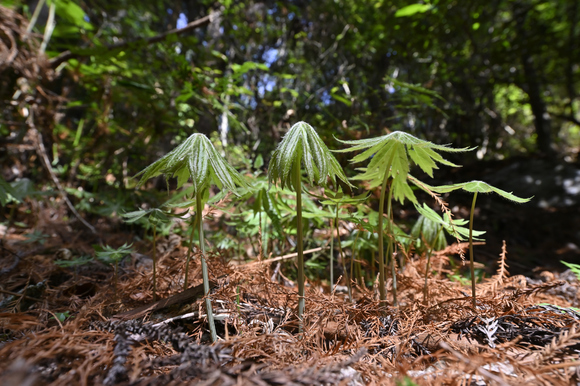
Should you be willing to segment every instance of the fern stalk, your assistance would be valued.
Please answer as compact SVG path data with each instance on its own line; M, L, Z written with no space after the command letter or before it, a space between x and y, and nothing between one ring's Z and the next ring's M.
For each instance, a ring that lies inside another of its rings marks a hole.
M388 222L387 227L387 231L389 236L388 241L388 249L389 255L388 255L391 260L391 271L393 283L392 289L393 297L393 306L397 306L398 302L397 297L397 284L394 247L394 233L392 227L392 199L392 195L393 189L389 187L389 192L387 206L387 218ZM381 232L382 234L382 227Z
M424 303L427 303L427 299L429 294L428 289L428 278L430 266L430 262L435 243L437 243L437 241L443 229L443 226L439 226L437 233L434 240L433 246L429 246L429 249L427 253L427 258L425 275L424 292Z
M156 255L156 226L154 223L153 228L153 301L157 301L157 295L156 276L156 266L157 262Z
M379 204L378 229L378 241L379 263L379 297L381 302L386 302L385 279L385 258L383 240L383 219L385 196L385 192L390 171L389 168L386 168L386 172L382 183Z
M350 277L346 268L346 265L344 256L341 244L339 229L338 212L339 209L337 204L336 211L336 221L337 241L339 249L339 258L340 258L342 262L345 280L347 284L349 300L353 304L352 287Z
M211 301L209 294L210 290L209 285L209 280L208 269L205 257L205 252L204 237L202 215L202 202L201 191L196 196L196 210L199 241L201 256L202 273L204 292L208 322L212 341L213 342L217 341L217 337Z
M305 306L304 287L305 286L304 279L304 266L303 243L302 214L301 185L301 179L300 160L297 160L294 166L293 175L294 173L294 187L296 191L297 229L297 243L298 285L298 295L299 299L298 306L298 317L300 321L300 332L302 332L303 325L302 321L302 317Z
M473 199L470 213L469 230L469 241L470 263L470 269L472 285L472 304L475 311L476 308L476 290L475 279L474 264L473 241L473 222L475 206L478 192L474 191Z
M331 292L333 291L334 283L334 268L333 264L334 256L334 240L335 228L337 231L338 225L336 222L336 229L335 226L335 219L331 218L330 221L331 234L330 247L330 286ZM337 211L338 213L338 208Z

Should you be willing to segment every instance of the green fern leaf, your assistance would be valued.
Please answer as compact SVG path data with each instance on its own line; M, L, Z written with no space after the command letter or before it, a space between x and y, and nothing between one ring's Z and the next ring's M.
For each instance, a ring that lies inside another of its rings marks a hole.
M20 199L18 198L18 194L14 188L10 184L0 177L0 204L3 206L12 201L19 203Z
M438 186L434 187L428 187L432 190L439 193L445 193L460 189L473 193L491 193L493 192L509 200L519 203L525 203L531 200L534 197L526 198L522 198L514 195L513 193L502 190L482 181L475 180L473 181L449 185Z
M423 206L415 205L415 207L422 216L437 225L443 226L443 228L448 234L457 239L463 241L467 240L469 235L469 228L463 227L467 222L467 220L461 219L451 219L446 215L442 217L430 207L423 203ZM481 231L473 230L474 239L481 240L479 236L485 234L485 231Z
M169 153L140 172L135 177L142 175L137 187L141 187L149 179L162 174L167 178L177 177L179 187L183 186L188 180L192 180L194 196L201 192L212 184L221 189L225 188L237 195L236 186L247 187L247 183L241 174L225 161L205 135L197 133L187 138L183 143Z
M328 176L335 183L337 177L352 187L338 162L313 128L307 123L302 121L293 125L283 138L281 142L273 153L268 170L268 179L270 183L275 183L279 181L282 189L286 186L292 186L296 191L296 187L293 184L291 172L294 166L303 166L306 171L307 176L310 183L316 182L319 185L325 186Z
M347 152L367 149L362 153L352 158L351 162L356 163L370 159L367 169L363 169L363 173L353 179L370 181L371 189L379 186L385 177L392 178L393 197L402 203L407 199L417 204L414 193L408 184L408 179L411 162L417 165L432 178L434 169L438 168L437 163L449 166L458 166L442 157L437 151L454 152L463 152L473 149L469 148L456 149L443 145L438 145L415 137L405 132L396 131L381 137L369 139L346 141L338 140L341 142L352 146L350 148L336 151L337 152Z

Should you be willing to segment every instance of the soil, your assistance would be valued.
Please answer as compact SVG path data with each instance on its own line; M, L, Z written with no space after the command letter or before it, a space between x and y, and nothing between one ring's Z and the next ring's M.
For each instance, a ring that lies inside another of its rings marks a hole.
M261 385L520 384L572 384L580 382L578 360L580 345L578 280L573 272L565 271L559 260L578 263L578 205L564 200L543 205L516 205L488 196L480 199L475 228L487 230L486 245L476 247L476 262L485 268L486 276L477 286L477 306L473 308L469 283L450 280L451 260L458 262L467 244L454 244L432 256L427 296L424 291L425 256L411 255L397 274L398 305L394 305L391 278L387 281L388 302L379 302L377 284L372 288L353 287L353 300L349 300L344 281L331 290L327 282L310 280L306 288L306 310L301 324L297 317L297 288L287 276L292 276L292 255L264 261L226 261L224 256L211 252L208 256L211 282L211 297L219 341L211 343L203 297L199 253L194 256L189 271L189 289L183 290L187 249L178 234L157 238L157 301L152 288L152 245L135 240L135 252L119 264L117 286L112 266L96 261L74 268L55 265L56 260L69 260L94 253L92 245L100 242L117 247L138 238L106 218L96 221L97 235L66 218L59 199L27 203L35 216L21 212L16 217L27 222L29 229L2 225L0 251L0 384L4 385ZM493 165L486 176L500 187L523 195L501 180L503 165ZM467 195L455 203L454 212L464 216L471 198ZM30 242L32 229L50 236Z

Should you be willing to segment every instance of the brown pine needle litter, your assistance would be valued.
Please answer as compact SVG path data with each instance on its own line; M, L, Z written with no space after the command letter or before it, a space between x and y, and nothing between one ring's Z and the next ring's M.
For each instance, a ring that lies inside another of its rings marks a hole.
M193 259L190 268L191 288L182 292L185 249L175 244L170 248L160 243L157 289L161 300L152 302L151 271L140 267L138 255L123 266L116 296L113 291L111 273L101 266L79 273L76 283L61 277L64 273L47 259L24 259L10 272L1 276L3 291L0 295L0 384L5 385L394 385L484 384L489 385L537 384L567 385L579 382L580 314L570 307L577 306L578 281L559 280L555 275L544 281L509 276L506 244L499 257L497 274L478 285L478 310L472 310L468 287L445 277L450 255L461 252L464 246L456 245L432 256L431 267L443 267L428 278L429 298L423 299L425 258L413 257L398 273L399 307L380 304L377 289L354 287L354 302L350 302L346 293L312 281L306 287L306 304L302 334L298 329L296 288L278 274L277 259L235 266L227 264L219 254L209 255L214 315L220 339L215 345L210 344L205 310L202 297L199 259ZM36 292L22 289L36 287L44 280L45 285Z

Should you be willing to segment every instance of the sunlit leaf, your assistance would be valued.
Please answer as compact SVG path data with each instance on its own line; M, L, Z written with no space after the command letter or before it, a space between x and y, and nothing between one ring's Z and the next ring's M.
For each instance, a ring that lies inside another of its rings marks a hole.
M468 192L477 193L491 193L493 192L509 200L519 203L525 203L531 200L534 197L527 198L523 198L516 196L511 192L507 192L482 181L475 180L473 181L449 185L438 186L434 187L429 187L434 191L440 193L445 193L460 189L464 190Z
M268 170L268 178L270 183L280 182L281 188L285 186L291 186L295 188L293 184L291 172L294 165L303 166L306 171L307 176L310 183L315 182L319 185L325 186L328 176L335 183L337 177L350 186L351 186L339 163L312 127L307 122L298 122L292 126L274 152Z
M414 15L417 13L423 13L428 11L433 8L433 6L429 4L412 4L399 9L398 9L396 13L395 12L395 17L405 17Z
M196 195L212 184L217 185L220 189L225 188L236 194L236 186L247 186L245 179L230 165L224 159L217 151L209 139L203 134L196 133L187 138L183 143L169 153L140 172L135 177L142 175L137 187L141 186L149 179L162 174L167 178L178 177L178 188L191 178L193 185L193 194Z
M459 219L451 219L446 215L442 217L430 207L423 203L423 206L415 205L415 207L420 214L433 223L439 226L442 226L447 233L459 240L464 241L468 239L469 233L469 228L463 227L467 222L467 220ZM473 230L473 235L476 240L480 240L478 237L486 233L482 231Z
M434 169L438 168L437 163L449 166L458 166L444 159L437 151L454 152L473 150L469 148L456 149L443 145L438 145L415 137L405 132L396 131L381 137L368 139L348 141L339 141L352 146L347 149L340 150L336 152L346 152L367 149L350 161L355 163L370 159L367 168L361 169L362 173L352 179L370 181L370 188L378 187L385 177L392 179L393 197L402 203L407 199L417 204L416 198L408 183L408 179L411 162L417 165L427 174L432 177Z

